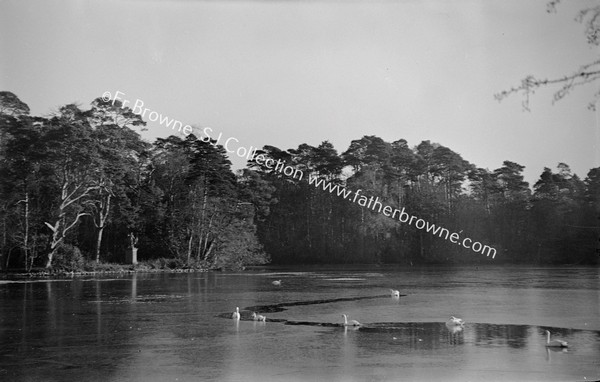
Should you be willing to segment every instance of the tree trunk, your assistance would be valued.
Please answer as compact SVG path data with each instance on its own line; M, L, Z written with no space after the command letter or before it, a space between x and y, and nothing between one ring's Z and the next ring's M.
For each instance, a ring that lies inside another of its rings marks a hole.
M7 237L6 220L6 212L5 214L4 212L2 222L3 220L3 226L2 230L3 234L2 245L0 245L0 270L4 269L5 267L8 268L8 256L6 260L4 260L4 252L6 248Z
M53 232L52 239L50 247L50 251L47 257L47 261L45 267L46 269L51 268L53 258L56 250L63 238L60 235L59 231L60 219L53 226L46 222L46 224Z
M308 201L309 207L306 212L306 216L307 236L308 246L310 250L312 247L311 231L310 227L311 223L312 205L312 200L310 191L309 190Z
M95 259L97 265L100 261L100 251L103 233L104 227L100 227L102 228L99 228L97 240L96 251L96 257Z
M109 191L106 196L106 202L100 204L99 217L99 223L96 225L99 230L98 233L96 249L96 258L95 258L97 265L100 261L100 254L103 231L105 229L107 220L110 212L111 200L111 195Z
M51 250L47 257L47 261L45 265L46 270L47 269L51 268L52 264L53 256L54 258L55 248L51 248Z
M189 264L191 259L192 250L193 232L193 230L190 234L190 236L188 242L187 260L187 264Z
M68 231L76 225L81 217L89 214L85 213L79 213L74 220L69 226L66 226L65 217L65 212L62 212L60 217L57 221L53 227L48 222L44 223L53 231L53 235L51 245L51 250L47 257L46 268L51 268L53 258L59 245L64 239ZM62 229L58 229L62 227Z
M81 185L76 185L73 191L69 192L69 182L65 180L62 186L61 203L58 209L58 218L53 227L49 222L44 222L53 232L51 246L51 250L48 256L45 268L51 268L54 255L55 254L59 244L64 240L68 231L76 225L81 217L89 213L78 213L72 223L67 226L66 218L67 208L86 197L90 194L90 192L99 188L98 186L93 186L87 187L83 190ZM80 193L76 196L75 196L78 192Z
M206 231L206 235L204 240L204 244L202 249L202 253L206 254L207 253L208 243L209 237L211 233L213 219L216 213L215 211L215 214L211 215L208 226ZM206 260L207 255L205 255L204 257ZM200 244L202 240L203 239L200 239Z
M204 221L208 195L206 187L203 187L203 200L201 210L201 214L199 223L200 231L198 237L198 248L197 259L199 260L203 254L202 253L202 242L204 235Z
M208 247L205 255L204 260L207 261L208 257L209 256L211 252L213 247L214 241L211 241Z
M25 233L23 241L23 249L25 253L25 267L27 271L29 271L28 264L28 252L29 244L28 240L29 234L29 196L28 192L26 192L25 203Z

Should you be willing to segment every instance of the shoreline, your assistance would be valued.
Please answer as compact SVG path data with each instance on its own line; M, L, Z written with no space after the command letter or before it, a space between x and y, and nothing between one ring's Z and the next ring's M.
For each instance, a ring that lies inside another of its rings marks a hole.
M76 278L88 276L113 275L156 273L201 273L211 271L210 269L202 268L181 268L177 269L131 269L109 270L75 271L52 271L26 272L4 272L0 273L0 280L4 281L35 280L58 280Z

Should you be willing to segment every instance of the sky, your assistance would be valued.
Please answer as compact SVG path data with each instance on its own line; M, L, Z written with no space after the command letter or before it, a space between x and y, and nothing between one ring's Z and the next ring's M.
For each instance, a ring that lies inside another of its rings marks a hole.
M63 105L76 102L88 109L91 101L107 92L113 95L118 91L132 104L137 100L157 113L237 140L236 147L261 147L268 144L285 150L305 143L316 146L328 139L341 154L353 140L373 134L389 142L405 138L412 148L425 139L447 146L478 167L497 169L506 159L525 166L524 177L532 186L546 166L555 170L558 163L565 162L583 179L589 170L600 165L600 112L586 109L600 84L577 88L567 98L552 104L553 89L539 89L530 101L530 112L524 111L518 94L499 102L492 95L519 84L524 76L553 77L571 73L598 58L598 48L587 45L582 25L573 20L582 7L598 4L598 0L562 1L554 13L546 13L546 0L316 1L262 1L124 0L116 1L68 0L60 1L0 0L0 90L11 91L30 106L32 115L45 115ZM172 129L151 121L142 136L149 141L172 134ZM246 161L234 154L229 157L236 169L244 166Z

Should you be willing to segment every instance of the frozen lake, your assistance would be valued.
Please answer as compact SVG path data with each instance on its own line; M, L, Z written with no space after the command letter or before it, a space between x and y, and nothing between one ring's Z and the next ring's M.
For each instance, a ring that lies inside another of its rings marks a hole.
M491 267L423 268L365 267L341 268L318 267L295 269L272 268L240 273L183 273L143 274L101 278L46 281L0 281L0 380L13 381L384 381L581 381L600 380L600 280L598 268ZM545 347L545 330L550 330L553 336L569 342L568 350L550 350ZM443 324L452 315L465 319L464 330L453 332ZM342 313L365 324L357 329L335 325L343 322ZM265 323L246 320L255 308L269 320ZM238 307L242 310L242 321L225 318ZM405 297L392 298L388 288L398 289ZM272 281L281 279L281 286L272 285Z

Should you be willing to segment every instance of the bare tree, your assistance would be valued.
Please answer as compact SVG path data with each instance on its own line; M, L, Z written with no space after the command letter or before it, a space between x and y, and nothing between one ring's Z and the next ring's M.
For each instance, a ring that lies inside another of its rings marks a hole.
M533 75L528 75L522 79L520 85L497 93L493 96L499 101L513 94L522 94L523 98L522 105L524 110L529 111L529 103L530 97L539 88L549 86L559 86L553 96L553 103L562 99L577 87L595 82L600 79L600 58L586 64L582 65L571 73L555 78L549 78L545 77L539 78ZM584 32L588 44L595 46L600 46L600 4L580 10L574 20L585 26ZM594 95L587 107L591 110L595 110L597 101L600 99L600 89ZM556 13L556 7L562 0L552 0L547 5L547 13Z

